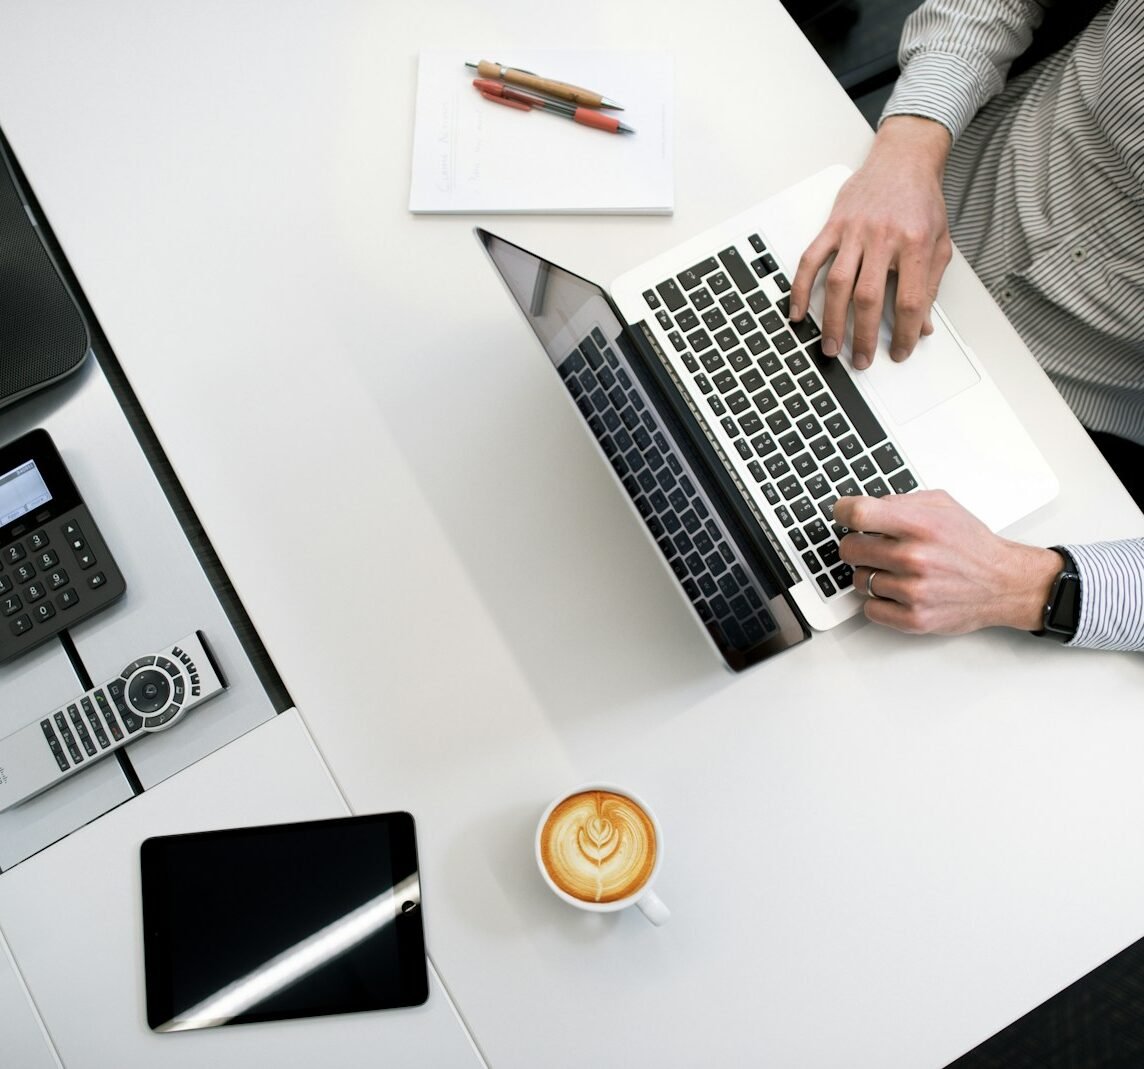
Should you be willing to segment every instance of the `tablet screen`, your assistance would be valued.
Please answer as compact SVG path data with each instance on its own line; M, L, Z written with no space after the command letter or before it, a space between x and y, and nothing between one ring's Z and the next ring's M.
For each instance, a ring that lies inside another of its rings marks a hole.
M157 1031L176 1031L230 1024L418 1005L428 996L413 820L406 812L328 820L158 837L146 840L141 847L144 939L148 1023Z

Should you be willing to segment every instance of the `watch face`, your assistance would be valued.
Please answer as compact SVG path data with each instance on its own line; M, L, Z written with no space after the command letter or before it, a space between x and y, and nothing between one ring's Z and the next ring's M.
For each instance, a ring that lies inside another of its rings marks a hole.
M1055 581L1049 606L1046 615L1045 626L1047 630L1072 637L1075 633L1079 624L1080 592L1080 577L1074 572L1062 571Z

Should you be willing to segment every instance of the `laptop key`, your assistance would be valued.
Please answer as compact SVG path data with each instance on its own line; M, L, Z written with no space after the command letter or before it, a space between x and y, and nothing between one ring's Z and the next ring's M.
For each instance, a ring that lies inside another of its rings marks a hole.
M743 260L735 247L731 245L718 254L719 259L728 273L734 280L740 292L747 294L758 288L758 282L753 273Z
M686 305L686 298L674 279L668 279L654 287L667 307L673 313Z
M908 469L905 469L890 477L890 483L896 494L902 494L907 493L916 488L918 484Z

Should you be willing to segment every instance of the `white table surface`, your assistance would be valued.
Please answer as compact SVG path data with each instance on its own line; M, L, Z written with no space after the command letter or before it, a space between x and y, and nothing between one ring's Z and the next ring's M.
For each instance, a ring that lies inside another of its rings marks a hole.
M1144 933L1144 861L1135 847L1144 812L1137 757L1144 745L1140 658L1062 650L1017 633L910 639L854 621L738 678L717 665L469 231L477 221L601 281L829 162L859 163L872 134L775 0L624 5L588 0L565 18L527 3L120 3L54 5L0 1L0 121L197 510L333 775L355 811L408 807L417 816L434 964L490 1065L942 1066ZM413 217L406 210L417 50L472 46L473 56L511 60L513 47L619 47L636 43L675 54L676 208L673 218ZM961 259L944 279L941 303L1008 396L1062 481L1058 499L1008 533L1043 544L1141 533L1143 519ZM658 808L667 844L659 890L675 915L661 930L634 914L597 918L566 908L543 887L530 854L533 824L548 799L577 782L599 778L628 784Z

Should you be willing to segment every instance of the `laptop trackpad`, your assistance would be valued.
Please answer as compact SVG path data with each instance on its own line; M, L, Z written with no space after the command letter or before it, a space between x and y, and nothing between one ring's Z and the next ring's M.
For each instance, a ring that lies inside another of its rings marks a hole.
M901 363L894 363L889 357L890 327L883 322L876 358L870 368L857 374L874 392L894 422L902 426L979 382L978 373L962 349L939 317L934 316L934 334L920 339L911 357Z

